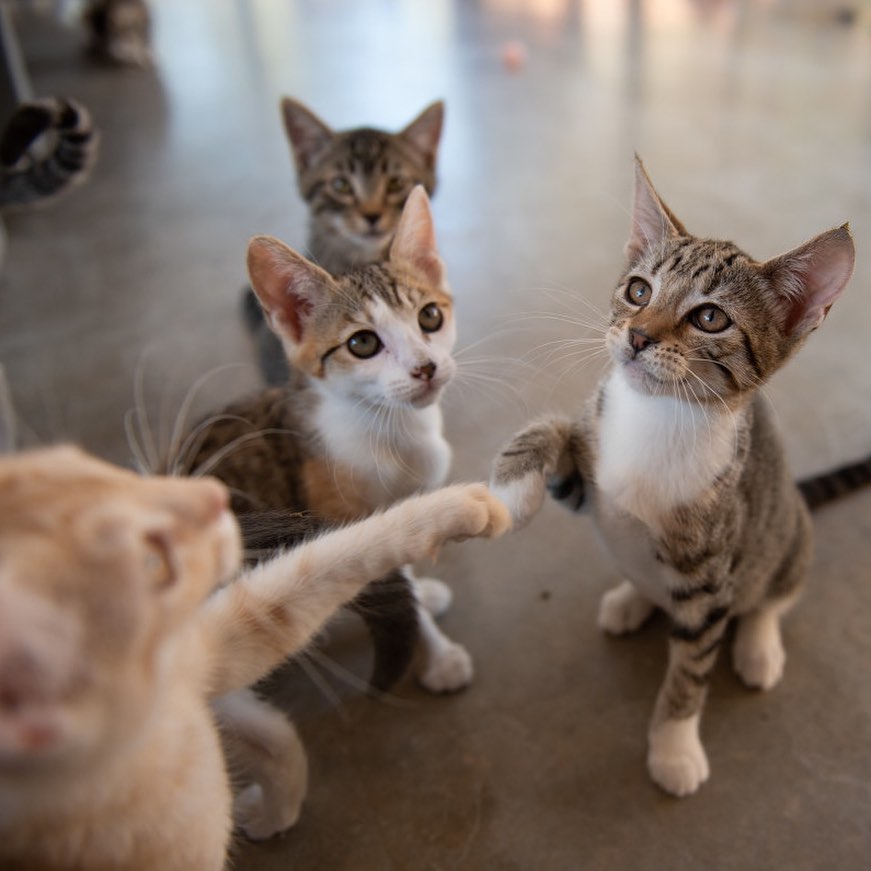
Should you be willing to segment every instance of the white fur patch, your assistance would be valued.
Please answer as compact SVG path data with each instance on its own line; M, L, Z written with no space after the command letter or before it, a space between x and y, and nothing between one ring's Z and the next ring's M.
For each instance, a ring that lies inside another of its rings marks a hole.
M503 484L491 482L490 487L492 494L506 505L512 518L514 528L518 529L527 524L540 509L543 503L545 495L545 482L542 473L537 471L529 473L523 477Z
M736 429L733 415L725 409L706 408L668 396L650 396L632 389L618 367L609 380L599 435L599 461L596 473L597 486L601 496L617 510L634 515L654 530L658 529L661 515L679 505L694 502L733 460L736 444Z

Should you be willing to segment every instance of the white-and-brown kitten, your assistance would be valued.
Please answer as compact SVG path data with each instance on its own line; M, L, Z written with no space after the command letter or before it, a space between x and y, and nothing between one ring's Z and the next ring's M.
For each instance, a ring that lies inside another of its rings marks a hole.
M481 485L454 486L415 498L309 542L236 576L241 551L226 489L213 479L139 477L66 446L0 459L0 866L6 871L213 871L224 869L234 816L229 778L210 703L234 726L234 736L257 744L246 748L243 775L254 782L237 796L236 812L248 832L261 837L294 823L305 790L306 760L291 724L245 689L310 640L332 613L371 580L395 566L433 553L447 540L500 534L509 524L506 509Z
M796 602L811 555L812 529L804 496L815 501L833 495L841 486L795 486L768 406L758 391L821 323L847 284L854 266L854 244L846 226L830 230L789 252L764 262L757 262L731 243L692 236L662 201L637 160L633 216L624 270L611 299L611 321L604 341L614 364L579 421L548 417L517 434L496 459L493 481L520 523L540 508L547 485L556 499L576 510L589 505L605 544L626 580L603 597L598 622L607 633L622 634L637 630L658 606L672 621L668 665L649 730L648 769L655 782L674 795L692 794L709 776L708 760L699 736L700 719L710 677L730 619L738 618L733 655L734 669L749 686L768 690L781 679L785 658L779 626L781 616ZM854 468L853 482L868 481L867 461Z
M446 480L452 452L443 435L439 398L456 370L452 354L455 338L452 298L436 246L428 198L421 186L410 193L385 263L364 265L341 276L333 276L274 238L257 236L249 246L248 260L251 283L292 366L289 386L264 391L230 406L198 426L189 442L195 449L177 459L176 469L191 474L201 469L225 481L231 490L234 510L295 509L333 520L357 519L410 494L439 486ZM461 689L472 679L472 662L466 650L441 633L432 617L450 604L450 589L432 578L415 583L422 604L418 611L424 654L419 674L423 686L437 692Z

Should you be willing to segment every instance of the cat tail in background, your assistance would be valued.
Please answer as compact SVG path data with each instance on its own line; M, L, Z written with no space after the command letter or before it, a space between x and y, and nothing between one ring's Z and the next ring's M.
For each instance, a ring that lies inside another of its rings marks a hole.
M16 418L11 393L2 363L0 366L0 456L14 452L16 448Z
M509 508L515 528L525 525L540 508L543 502L546 489L554 499L574 511L580 510L585 500L585 478L589 463L585 462L586 447L578 425L568 419L550 416L534 422L516 434L500 451L493 463L490 486L493 493Z
M372 639L374 652L370 686L375 693L383 693L392 688L410 667L417 646L418 634L417 601L410 581L401 571L396 571L371 583L346 606L363 619ZM237 516L247 557L257 560L266 559L279 550L291 548L331 528L330 524L310 515L286 510L266 510L241 513Z
M25 206L47 201L86 181L96 160L99 140L87 109L72 99L48 98L20 104L8 120L0 136L0 207Z
M817 475L799 480L797 485L809 508L814 510L871 484L871 454L863 459Z
M257 348L259 368L266 384L271 387L286 386L290 375L289 365L281 342L268 325L261 305L251 287L247 286L243 289L242 306L242 315L246 326Z

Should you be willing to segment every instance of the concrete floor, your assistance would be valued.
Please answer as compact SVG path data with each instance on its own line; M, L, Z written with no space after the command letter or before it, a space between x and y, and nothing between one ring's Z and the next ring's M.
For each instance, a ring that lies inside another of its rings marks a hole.
M461 338L473 373L446 401L447 427L456 451L454 478L483 478L498 445L535 412L576 408L595 383L603 358L568 357L556 341L593 332L579 325L604 309L627 235L633 151L638 150L668 203L693 232L733 239L760 259L849 219L859 248L856 276L821 331L767 389L799 475L867 453L871 441L871 385L867 363L871 294L871 8L835 15L846 4L667 0L456 0L452 2L155 0L157 65L152 72L91 67L81 58L79 34L38 18L21 19L22 40L37 94L72 94L91 107L104 134L101 160L88 186L43 211L6 216L9 249L0 285L0 348L29 442L72 438L111 460L130 462L122 419L139 394L156 430L166 434L188 388L208 372L197 407L209 408L257 385L253 355L237 312L247 236L265 231L302 246L305 220L276 108L280 94L296 95L337 127L368 123L398 129L435 97L448 106L434 215L457 301ZM644 766L646 724L665 664L666 622L657 619L632 640L607 640L594 627L598 598L615 578L587 523L549 506L526 531L491 545L473 542L447 551L437 569L457 594L444 626L474 654L478 675L468 692L433 698L407 680L386 703L366 700L359 688L371 655L360 626L349 620L336 628L309 663L274 680L276 695L298 721L312 760L311 792L300 826L282 838L238 849L237 869L561 871L572 869L867 869L871 852L871 491L822 511L816 520L818 551L806 598L785 625L789 661L784 682L768 696L745 691L723 659L716 673L703 726L713 777L693 799L673 800L649 783ZM500 47L514 37L525 41L529 61L516 73L502 67Z

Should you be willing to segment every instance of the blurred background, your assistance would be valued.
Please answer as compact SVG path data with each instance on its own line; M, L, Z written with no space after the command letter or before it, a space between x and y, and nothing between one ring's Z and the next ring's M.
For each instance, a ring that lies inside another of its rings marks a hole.
M101 134L100 156L87 183L39 209L5 211L6 249L0 277L0 353L16 406L24 445L70 439L113 461L132 463L124 416L134 407L147 416L155 444L165 443L189 392L195 416L259 387L255 356L239 312L247 238L265 232L304 248L307 223L278 109L281 95L297 97L335 129L366 125L399 130L436 98L447 102L433 215L454 296L467 374L444 401L456 479L485 478L498 445L536 412L577 409L600 377L605 358L570 340L594 338L622 263L636 150L667 203L695 235L729 238L760 260L773 256L832 226L850 221L858 252L855 278L819 333L767 388L798 476L869 453L871 431L867 338L871 312L871 3L798 0L151 0L153 64L141 68L92 62L76 3L3 2L5 59L16 42L32 95L73 97L88 107ZM871 492L823 510L816 520L818 553L805 601L786 624L786 680L766 697L743 689L722 657L702 725L713 777L693 799L670 800L648 781L644 765L646 725L665 665L667 626L659 619L628 641L605 639L594 626L598 598L616 579L587 522L548 507L526 531L492 545L474 543L447 551L437 570L456 592L444 627L476 657L477 681L460 696L431 698L409 680L386 702L362 697L370 647L357 623L338 625L305 667L282 672L272 690L298 723L311 757L311 791L298 828L264 845L240 844L235 867L247 869L641 869L866 867L871 846L871 578L868 571Z

